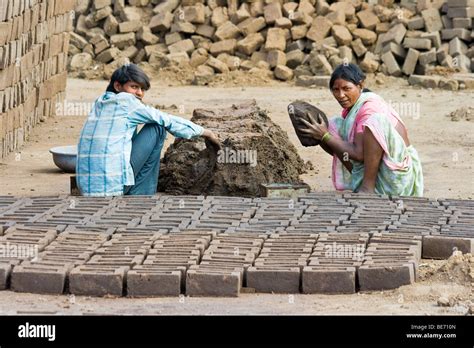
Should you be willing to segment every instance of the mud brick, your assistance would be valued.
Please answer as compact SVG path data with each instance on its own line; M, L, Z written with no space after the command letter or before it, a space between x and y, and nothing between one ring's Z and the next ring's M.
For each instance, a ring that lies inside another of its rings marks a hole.
M127 292L128 296L133 297L168 296L178 296L181 292L181 271L172 271L154 270L150 268L137 268L127 272Z
M216 232L212 231L195 231L190 229L188 230L184 230L179 233L171 234L160 236L159 240L188 240L203 241L210 242L217 234Z
M472 27L472 18L453 18L452 20L453 24L453 28L458 28L471 29ZM447 29L449 29L448 27Z
M94 251L95 256L96 255L114 255L118 256L125 255L146 255L150 247L147 248L145 247L131 245L129 246L123 245L125 246L116 246L99 248Z
M269 239L275 240L273 239L283 240L285 239L294 240L298 238L305 239L303 240L310 239L315 239L315 240L320 236L316 233L305 233L301 232L303 233L291 233L293 234L285 233L280 233L270 234Z
M388 73L395 76L400 75L400 67L395 59L395 58L392 53L393 52L386 52L382 54L382 61L384 62L388 69Z
M233 234L222 233L217 236L216 236L215 240L223 239L224 238L228 240L234 240L239 239L246 238L254 240L262 240L262 241L268 238L268 235L264 234L246 233L238 232L240 233L231 233Z
M265 247L305 247L309 248L313 247L315 243L315 239L288 239L286 238L282 240L276 239L271 238L265 242Z
M69 275L69 289L72 294L90 296L103 296L107 295L122 296L123 292L125 274L129 269L129 267L105 266L84 265L74 268Z
M238 221L230 221L208 220L200 220L198 221L192 221L190 225L188 226L191 228L198 228L217 229L215 230L226 228L230 226L235 226L235 227L239 226L240 222Z
M233 262L223 261L203 261L198 265L193 265L188 268L192 269L209 270L213 272L220 271L232 272L236 270L240 272L241 278L245 282L245 273L248 268L252 267L252 263Z
M443 27L443 26L440 15L438 10L434 8L430 8L420 12L424 20L425 26L427 32L434 32L439 31L444 28Z
M333 258L335 257L327 257L324 252L314 252L309 258L307 262L309 266L322 266L319 268L327 268L344 266L345 267L358 267L362 264L363 260L363 254L362 258L358 257L352 257L350 256Z
M444 228L439 231L432 232L431 235L438 235L450 237L472 238L474 238L474 232L471 226L473 225L469 225L466 227L460 228L452 227L444 229Z
M238 262L243 264L245 263L249 263L251 264L255 259L255 255L251 254L247 255L236 255L228 254L224 255L214 254L204 254L202 258L202 261L213 261L234 262Z
M421 260L421 249L419 245L412 245L389 243L371 243L367 248L365 254L366 258L373 255L390 255L413 256L413 260Z
M54 267L54 266L37 265L33 263L25 263L18 266L15 266L11 274L11 287L12 291L37 293L56 294L63 294L66 277L69 267L59 266Z
M48 233L53 235L57 232L59 232L59 230L55 228L53 228L49 226L40 226L34 225L20 224L15 224L13 225L7 226L7 229L5 230L5 234L24 233L29 233L27 234L35 235L44 233Z
M403 244L414 245L418 247L422 247L422 237L413 235L414 236L409 236L393 232L391 233L382 232L380 233L375 233L371 236L370 241L372 243L389 243Z
M462 17L466 18L470 18L474 17L474 5L470 7L449 7L448 10L447 16L450 18Z
M155 247L155 249L151 249L150 252L154 251L155 250L160 253L167 252L171 253L190 248L187 246L175 246L171 245L169 246L163 246ZM193 248L201 254L203 253L206 247L202 244L198 244L193 246Z
M413 264L404 264L402 265L394 266L372 265L362 265L358 270L358 278L361 291L370 291L394 289L404 285L408 285L414 283L415 279L415 272Z
M247 287L254 288L256 292L290 293L300 293L300 286L301 276L300 269L296 267L292 268L283 268L279 269L275 267L250 267L247 271Z
M173 270L180 268L188 269L190 267L199 263L198 260L173 260L175 259L167 260L156 259L153 257L150 258L145 260L143 264L141 265L140 266L152 267L160 267L160 269ZM134 268L139 267L139 266L135 266L136 267Z
M142 263L145 257L144 255L116 256L118 255L94 255L87 263L87 265L95 265L100 266L104 265L115 266L133 266L138 265Z
M474 1L472 0L448 0L448 6L451 7L470 7L474 6Z
M240 220L244 218L251 218L251 214L247 212L248 213L228 214L224 214L212 212L204 212L200 218L200 220L229 220Z
M68 233L79 232L93 236L96 234L101 235L105 238L112 235L115 232L116 228L114 227L90 227L78 225L70 225L65 228L64 232Z
M300 254L307 253L311 253L313 248L309 247L305 247L307 248L301 247L291 247L293 248L287 247L273 247L275 246L269 247L265 247L265 245L262 249L261 253L268 252L285 252L302 253Z
M176 247L180 247L197 248L201 249L206 248L209 244L209 239L192 237L191 238L187 238L159 239L155 241L154 246L155 249L161 248Z
M474 207L474 201L470 200L452 199L441 198L437 200L442 204L442 205L447 207L450 206L459 206L470 207Z
M411 30L416 30L423 29L424 27L424 20L423 18L419 16L415 16L408 20L407 25L408 29Z
M120 226L135 227L139 225L140 221L140 219L138 218L130 220L131 219L126 219L126 217L117 217L115 218L105 219L107 218L98 219L93 218L88 223L87 221L86 225L97 226Z
M260 242L256 242L251 244L247 243L225 243L225 242L221 244L217 243L212 243L210 247L206 250L210 252L217 250L228 250L232 252L233 251L238 250L242 251L255 252L260 250L261 243Z
M331 233L321 233L316 246L329 243L329 244L334 242L341 243L366 244L370 238L368 233L347 233L343 234Z
M59 235L53 243L57 242L61 242L76 241L89 243L92 242L102 243L109 239L111 235L108 230L101 229L97 231L91 231L88 229L84 229L84 230L80 227L75 226L74 229L68 229Z
M423 236L423 258L436 259L447 259L452 256L453 252L458 250L464 253L474 253L474 238L460 238L444 236Z
M141 225L136 226L138 227L121 227L117 228L117 233L135 233L148 232L152 232L157 233L161 235L164 235L168 233L168 229L158 229L154 227L148 227Z
M140 226L145 227L150 229L155 228L153 229L161 230L166 229L164 230L179 229L185 229L189 226L190 220L186 219L183 220L183 221L178 224L178 222L161 221L157 220L158 221L143 220L140 225L135 226L137 227Z
M450 40L456 37L465 41L468 42L471 40L471 33L469 30L462 28L456 28L452 29L442 29L441 34L442 40Z
M199 269L194 269L192 270L188 270L186 274L186 294L190 296L214 296L237 297L239 296L242 284L241 271L221 271L217 270L215 271Z
M260 251L260 247L252 248L248 248L244 247L240 248L239 247L225 248L214 248L211 246L210 248L206 250L206 255L212 255L216 256L221 255L221 256L228 255L253 256L257 255Z
M290 226L285 229L285 232L289 234L304 232L312 233L316 232L317 233L324 233L328 232L335 231L335 226L329 226L325 225L321 226L306 227L306 225L298 225Z
M307 265L308 257L297 258L299 259L286 257L284 258L277 258L269 257L268 259L262 258L258 258L254 263L253 267L265 267L284 268L286 267L303 269Z
M289 225L289 221L282 221L277 219L273 220L269 219L250 219L248 223L249 226L258 225L263 226L263 225L279 227L281 226L285 227Z
M335 294L348 294L355 293L356 281L355 283L356 275L356 270L354 267L340 268L332 268L328 269L316 267L304 267L302 274L302 292L308 294L322 293Z

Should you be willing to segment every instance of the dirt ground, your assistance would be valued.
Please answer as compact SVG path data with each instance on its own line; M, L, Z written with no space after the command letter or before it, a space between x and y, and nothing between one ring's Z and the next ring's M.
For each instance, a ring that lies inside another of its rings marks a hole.
M203 298L160 298L138 299L121 298L117 299L23 294L6 291L0 292L0 314L159 314L163 315L184 314L295 314L311 315L332 314L396 314L407 315L458 314L463 315L468 312L469 299L474 300L470 281L457 283L448 277L440 278L434 275L425 277L415 284L390 291L363 294L328 296L324 295L283 295L243 294L237 299ZM380 94L398 110L409 130L410 140L419 152L422 161L425 181L425 196L435 198L451 198L474 199L474 125L473 118L452 122L448 114L462 107L474 106L473 92L416 89L408 86L404 80L367 85L374 91ZM245 100L255 98L260 106L268 110L271 118L286 131L303 159L312 163L315 169L301 176L314 190L327 191L333 189L330 177L331 159L321 148L304 148L299 144L286 111L287 105L298 98L317 105L330 116L336 115L341 109L326 88L310 89L275 83L258 87L228 87L224 85L212 87L196 87L190 86L170 87L156 82L145 98L146 103L163 106L166 111L189 119L194 108L215 106L224 107ZM69 194L69 176L56 168L48 151L52 146L76 144L86 113L80 113L76 115L61 115L48 119L35 128L29 140L19 152L11 154L0 163L0 195L31 196ZM67 86L66 103L87 108L87 103L91 103L106 89L107 81L91 81L70 79ZM437 300L441 295L455 300L448 307L437 306ZM433 268L446 261L435 261L423 260L422 268ZM173 141L170 135L165 143L165 148ZM70 110L69 114L75 114L77 110Z

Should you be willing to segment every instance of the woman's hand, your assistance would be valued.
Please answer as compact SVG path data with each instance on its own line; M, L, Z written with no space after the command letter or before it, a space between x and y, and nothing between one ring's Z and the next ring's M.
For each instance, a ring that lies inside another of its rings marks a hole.
M207 129L205 129L202 134L203 138L204 136L216 150L217 151L221 149L221 144L219 138L211 131Z
M307 115L309 119L310 119L311 123L303 119L300 120L309 128L304 129L300 129L300 131L307 134L313 138L320 141L325 133L329 131L328 130L320 116L318 114L318 121L315 120L312 115L308 114Z

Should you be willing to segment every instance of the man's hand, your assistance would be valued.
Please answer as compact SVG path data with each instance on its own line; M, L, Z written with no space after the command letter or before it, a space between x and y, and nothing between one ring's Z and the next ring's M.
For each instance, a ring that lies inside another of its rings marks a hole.
M206 138L212 146L212 147L216 149L216 152L221 149L221 144L219 138L211 131L207 129L205 129L202 134L202 136Z
M321 140L323 136L328 130L320 116L318 114L318 121L317 121L310 115L308 115L309 120L310 118L311 123L303 119L300 120L309 128L303 129L301 129L301 132L308 134L308 135L317 140Z

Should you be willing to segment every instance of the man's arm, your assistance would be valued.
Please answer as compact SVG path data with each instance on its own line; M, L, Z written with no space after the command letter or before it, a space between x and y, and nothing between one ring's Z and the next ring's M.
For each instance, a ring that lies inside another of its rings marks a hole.
M203 127L181 117L172 115L155 108L145 105L140 101L133 97L132 98L132 109L128 117L136 124L145 123L156 123L162 126L174 136L179 138L190 139L198 136L202 136L208 139L214 147L220 149L220 142L216 135L211 131L203 128Z

